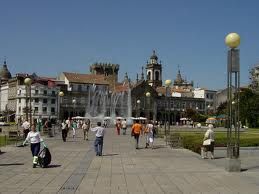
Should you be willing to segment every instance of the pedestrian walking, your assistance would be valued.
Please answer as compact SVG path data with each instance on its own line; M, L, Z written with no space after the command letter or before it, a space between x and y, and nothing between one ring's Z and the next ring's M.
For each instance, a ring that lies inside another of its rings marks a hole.
M76 132L77 124L75 120L72 122L73 138L75 138L76 134Z
M67 120L66 119L67 129L67 134L68 134L71 128L71 121L69 116Z
M66 123L65 120L64 120L61 125L62 132L62 136L63 142L66 142L68 128Z
M139 149L139 137L142 132L142 126L143 125L139 124L139 120L136 120L136 124L135 122L132 127L132 131L131 135L134 136L136 142L135 147L137 149Z
M201 154L203 159L208 158L208 152L212 153L211 154L210 157L210 159L214 159L214 147L215 143L214 136L214 131L212 130L213 126L212 124L209 124L208 128L204 136L203 143L203 147L201 151Z
M101 122L97 122L97 127L91 128L91 131L96 132L96 136L95 134L96 138L94 144L96 155L97 156L102 156L103 144L103 140L105 132L105 128L101 126Z
M45 123L44 126L47 130L48 131L48 135L49 137L53 137L54 135L52 132L52 124L50 118L48 118Z
M121 122L123 133L123 135L126 135L127 125L126 119L125 119Z
M104 128L107 128L108 127L106 118L103 123Z
M146 140L146 144L145 148L149 148L148 147L151 143L151 147L153 150L154 135L154 124L153 126L152 121L149 121L147 125L146 124L145 132Z
M31 151L33 158L33 168L35 168L38 162L38 156L40 149L40 143L42 142L45 148L46 147L47 147L40 135L40 133L36 131L35 125L33 124L32 123L31 130L28 134L24 142L23 143L24 146L26 143L26 142L30 142L31 146Z
M116 126L117 134L120 135L121 125L121 120L119 118L116 122Z
M30 127L30 123L26 120L25 120L22 125L23 129L24 139L25 140L29 132Z
M83 123L82 127L84 136L84 140L88 140L88 135L90 127L90 119L88 119Z

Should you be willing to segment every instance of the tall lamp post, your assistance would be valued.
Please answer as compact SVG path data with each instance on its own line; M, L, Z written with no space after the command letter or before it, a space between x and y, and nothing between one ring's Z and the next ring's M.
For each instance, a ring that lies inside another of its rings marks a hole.
M140 104L141 102L138 98L137 103L137 112L136 117L140 117Z
M169 78L168 80L165 80L166 92L165 98L167 103L167 105L166 109L168 110L166 114L167 115L166 118L167 118L165 123L165 133L166 145L167 143L167 131L169 131L168 132L170 136L170 130L171 114L171 104L170 100L171 94L170 85L171 87L172 82ZM166 125L168 122L168 130L166 128L167 128Z
M241 162L239 159L239 145L240 137L239 114L239 100L240 78L240 70L239 55L239 51L238 47L240 43L240 36L236 33L229 33L225 38L225 44L229 47L228 54L228 58L227 73L228 71L227 79L228 97L227 95L228 109L228 115L227 119L228 123L227 136L227 155L226 170L232 172L240 172L241 168ZM235 98L235 104L232 103L234 96ZM232 80L235 82L232 84ZM234 84L234 92L233 90L233 86Z
M62 97L64 96L64 92L62 91L61 90L58 94L58 98L60 99L58 103L57 102L58 108L58 121L59 119L62 123L61 119L61 115L60 112L61 114L61 109Z
M32 79L28 77L26 79L25 77L24 83L26 87L26 119L28 122L28 114L30 110L30 126L32 125L32 121L31 106L31 87ZM29 100L29 108L28 106L28 102ZM29 95L29 99L28 100L28 95Z
M149 122L150 119L150 99L151 93L150 92L146 92L146 94L145 94L147 98L147 118Z
M76 100L75 97L72 101L73 105L73 115L75 118L75 110Z

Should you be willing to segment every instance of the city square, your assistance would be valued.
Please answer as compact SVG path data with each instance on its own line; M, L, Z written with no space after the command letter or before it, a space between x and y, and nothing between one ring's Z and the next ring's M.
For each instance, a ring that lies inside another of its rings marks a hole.
M146 1L140 2L78 2L53 3L51 8L49 1L32 4L28 0L24 5L19 2L11 3L4 3L7 8L2 14L6 19L3 24L9 24L14 21L15 25L4 28L0 34L3 38L3 46L0 51L0 193L244 193L259 193L258 177L259 173L259 68L258 56L255 51L258 45L252 41L253 32L258 32L253 23L257 15L254 10L259 4L255 1L248 5L242 1L236 3L226 2L209 3L177 2L153 2L148 5ZM149 9L160 14L149 18L141 12ZM234 10L239 11L236 16L228 14ZM146 29L151 26L150 33L146 33ZM169 20L177 17L179 22ZM89 27L97 29L89 32ZM10 16L11 10L15 14ZM158 29L164 27L165 31Z

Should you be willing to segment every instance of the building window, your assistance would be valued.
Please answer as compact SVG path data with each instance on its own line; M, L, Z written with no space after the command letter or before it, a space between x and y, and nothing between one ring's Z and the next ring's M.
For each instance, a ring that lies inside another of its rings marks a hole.
M47 90L44 90L43 94L46 95L47 95Z
M55 104L56 100L55 99L51 99L51 104Z
M38 95L39 94L39 90L35 90L35 95Z
M51 107L51 113L55 113L55 108L53 107Z
M82 85L78 85L78 92L81 92L82 90Z
M38 113L38 107L34 107L34 112L37 113Z
M18 107L18 111L20 114L21 110L21 107Z
M42 109L43 113L46 113L47 111L47 107L43 107Z
M46 104L48 101L48 99L43 99L43 103Z
M39 103L39 98L35 98L34 101L35 103Z
M52 96L55 96L56 95L54 90L53 92L52 90Z
M21 103L21 99L19 98L18 102Z

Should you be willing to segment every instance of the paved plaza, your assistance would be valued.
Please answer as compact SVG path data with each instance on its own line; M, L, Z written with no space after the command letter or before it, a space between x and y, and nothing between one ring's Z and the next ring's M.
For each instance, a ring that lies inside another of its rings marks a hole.
M95 156L93 149L94 134L91 133L89 141L83 141L81 132L75 139L69 138L67 142L62 142L61 137L57 136L54 138L46 138L46 142L52 154L52 162L49 168L32 168L32 159L29 146L20 148L13 146L3 147L0 157L0 193L102 193L107 194L140 193L152 193L156 194L165 193L220 193L224 194L233 193L242 193L246 194L259 193L259 153L257 150L253 151L241 151L241 158L244 171L240 173L229 173L224 170L224 150L216 150L216 160L202 160L200 156L188 150L182 149L172 149L166 146L162 139L156 139L155 144L155 149L144 149L145 141L143 136L141 139L141 149L137 150L134 147L134 140L129 134L117 136L114 128L108 128L104 141L104 149L102 157Z

